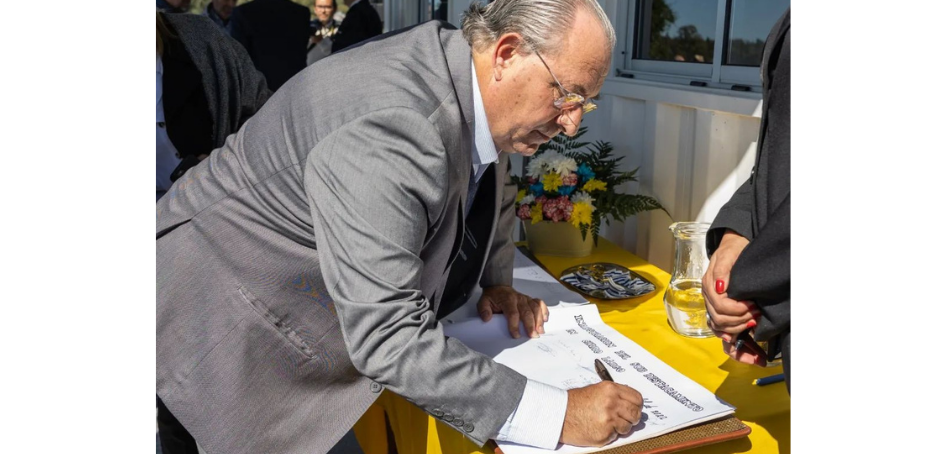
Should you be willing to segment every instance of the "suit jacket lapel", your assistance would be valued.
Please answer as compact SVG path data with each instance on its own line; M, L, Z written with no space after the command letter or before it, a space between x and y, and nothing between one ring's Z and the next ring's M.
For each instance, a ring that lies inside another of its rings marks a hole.
M470 175L472 167L472 148L474 133L473 128L474 112L471 70L471 49L462 34L454 30L444 28L440 30L440 37L450 74L450 77L460 110L462 124L460 146L460 150L447 150L450 155L451 166L449 170L450 174L450 192L458 191L459 199L459 208L456 212L458 226L454 243L449 259L447 263L452 264L459 252L463 233L465 229L464 208L467 202L467 194ZM449 265L444 272L448 273Z

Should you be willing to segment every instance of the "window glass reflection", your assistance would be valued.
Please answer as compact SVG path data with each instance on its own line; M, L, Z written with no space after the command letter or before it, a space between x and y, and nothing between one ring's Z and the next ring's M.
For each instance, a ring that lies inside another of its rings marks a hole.
M760 66L765 41L771 29L790 4L790 0L733 0L729 24L729 39L726 45L724 63L728 65Z
M634 58L649 60L674 61L702 63L712 63L716 36L716 24L718 0L640 0L638 4L637 19L637 44Z

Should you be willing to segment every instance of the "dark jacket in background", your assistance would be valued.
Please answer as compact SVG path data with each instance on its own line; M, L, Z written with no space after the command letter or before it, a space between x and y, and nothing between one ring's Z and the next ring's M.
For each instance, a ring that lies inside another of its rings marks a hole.
M223 145L226 138L233 133L268 100L271 92L266 86L262 73L257 71L245 50L209 19L197 14L162 14L164 22L176 37L166 40L162 60L164 71L162 82L165 119L168 136L182 158L206 154Z
M307 45L309 41L309 24L310 14L308 9L289 0L255 0L234 8L229 25L232 36L244 46L255 65L264 74L270 90L275 91L289 79L306 66Z
M183 8L175 7L171 5L165 0L156 0L156 6L157 10L164 12L171 13L186 13L187 11Z
M333 39L332 54L341 50L381 34L382 32L382 22L377 12L368 0L362 0L350 8L341 24L338 32Z
M737 191L716 217L707 238L707 249L711 255L718 247L726 229L731 229L750 240L731 270L728 292L730 299L755 301L762 313L753 337L781 347L785 374L790 385L790 98L790 10L788 10L774 27L766 42L762 61L763 111L759 136L756 161L751 177Z

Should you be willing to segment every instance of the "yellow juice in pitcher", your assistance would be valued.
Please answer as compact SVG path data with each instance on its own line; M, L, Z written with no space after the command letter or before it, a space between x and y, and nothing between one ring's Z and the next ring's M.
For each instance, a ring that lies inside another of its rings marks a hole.
M671 326L676 332L685 336L702 338L714 336L707 325L707 321L704 297L701 292L702 285L700 280L690 280L673 280L665 292L664 301Z

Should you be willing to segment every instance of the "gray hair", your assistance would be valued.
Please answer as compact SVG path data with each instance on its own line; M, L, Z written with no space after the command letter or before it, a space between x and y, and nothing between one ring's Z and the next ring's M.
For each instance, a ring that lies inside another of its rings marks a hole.
M498 0L485 6L475 2L470 5L464 16L462 23L462 32L468 43L477 51L482 51L505 33L517 33L540 53L554 55L559 50L557 45L563 37L562 32L570 30L578 8L583 8L597 18L608 39L610 48L613 49L616 39L615 32L609 19L596 0Z

